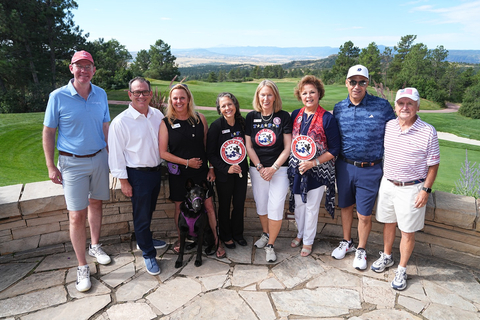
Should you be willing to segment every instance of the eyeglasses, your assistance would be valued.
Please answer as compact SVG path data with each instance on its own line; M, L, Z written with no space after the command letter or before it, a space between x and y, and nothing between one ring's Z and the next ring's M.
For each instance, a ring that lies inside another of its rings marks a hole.
M140 97L140 95L146 96L150 96L150 90L146 90L144 91L130 91L133 95L135 97Z
M353 87L355 87L357 84L361 87L366 87L367 85L367 81L365 80L358 81L354 80L349 80L350 85Z
M93 67L92 65L87 65L83 66L76 64L73 65L78 69L86 71L90 71L94 68Z

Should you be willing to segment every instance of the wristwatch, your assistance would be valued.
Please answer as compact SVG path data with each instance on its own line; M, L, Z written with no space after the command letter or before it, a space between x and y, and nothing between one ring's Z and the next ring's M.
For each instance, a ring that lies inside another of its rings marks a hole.
M431 188L423 187L422 186L422 190L428 193L431 193L432 191L432 189Z

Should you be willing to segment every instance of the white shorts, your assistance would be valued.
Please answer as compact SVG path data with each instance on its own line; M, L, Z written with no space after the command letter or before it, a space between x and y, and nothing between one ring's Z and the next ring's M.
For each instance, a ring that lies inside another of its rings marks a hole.
M289 189L289 182L287 174L287 167L282 166L275 173L270 181L265 181L255 167L250 167L249 171L252 185L252 189L258 215L267 215L270 220L279 221L283 219L285 202L286 196Z
M397 223L400 230L407 233L412 233L417 231L423 229L425 219L426 205L420 208L415 208L414 205L417 194L421 191L424 184L424 182L409 186L396 186L384 177L382 178L378 195L378 200L376 214L376 220L382 223Z

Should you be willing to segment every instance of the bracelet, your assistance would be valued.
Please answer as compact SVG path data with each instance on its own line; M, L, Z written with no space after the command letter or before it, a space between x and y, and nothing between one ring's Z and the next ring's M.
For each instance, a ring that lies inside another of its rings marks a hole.
M279 168L277 164L275 163L271 166L276 170L280 169Z
M187 159L187 163L185 167L186 168L188 168L189 164L189 159Z
M318 159L318 158L315 159L316 165L317 166L321 165L320 164L319 160Z
M255 166L258 172L259 171L263 168L263 165L260 163L259 163Z
M209 166L209 169L214 169L214 167L213 166Z

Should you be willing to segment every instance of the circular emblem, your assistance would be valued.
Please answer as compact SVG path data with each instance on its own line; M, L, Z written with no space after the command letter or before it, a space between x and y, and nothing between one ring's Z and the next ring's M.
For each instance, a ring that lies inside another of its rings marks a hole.
M239 164L245 159L246 155L246 148L241 138L240 139L234 138L224 142L221 147L220 152L221 158L227 163L231 165Z
M276 117L273 119L273 123L276 125L280 125L281 121L282 120L278 117Z
M268 129L262 129L256 134L255 139L256 143L260 146L266 147L267 146L271 146L275 144L276 140L276 136L274 132L272 130Z
M291 150L292 154L299 160L304 161L312 159L315 155L317 150L316 145L314 141L311 137L303 135L299 135L292 141Z
M303 119L302 117L297 117L296 120L297 123L301 123Z

